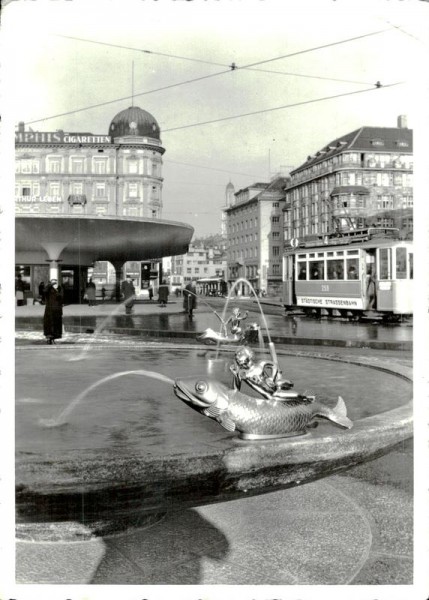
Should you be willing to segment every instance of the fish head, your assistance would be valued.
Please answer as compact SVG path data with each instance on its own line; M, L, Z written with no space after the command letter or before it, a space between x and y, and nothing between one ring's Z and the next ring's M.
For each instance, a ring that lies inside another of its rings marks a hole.
M191 407L204 413L208 416L213 416L224 410L228 407L228 394L229 389L225 385L218 381L204 377L189 377L187 378L179 378L175 380L173 387L176 396L182 400Z

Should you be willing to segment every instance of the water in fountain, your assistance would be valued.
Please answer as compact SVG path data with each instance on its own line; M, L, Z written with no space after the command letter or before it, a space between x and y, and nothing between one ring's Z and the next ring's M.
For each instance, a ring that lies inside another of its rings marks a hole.
M68 416L83 399L93 390L103 384L115 379L128 375L140 375L153 378L172 385L175 382L170 378L160 373L156 372L138 369L140 370L131 370L112 374L99 380L88 387L71 401L67 407L61 412L57 418L53 419L41 419L40 424L45 427L58 427L66 424Z
M224 320L228 309L228 305L232 298L233 293L240 283L243 283L248 286L251 292L254 296L256 300L266 333L268 341L268 344L271 356L274 363L277 364L277 359L273 342L272 342L266 318L257 294L251 283L247 279L243 278L238 278L231 287L229 291L225 305L222 314L222 320ZM264 343L263 336L261 331L259 331L258 336L260 349L264 349ZM217 345L217 356L219 352L219 342Z
M88 351L91 345L96 341L97 337L101 332L108 321L118 313L120 309L124 308L125 304L130 299L128 299L123 302L117 305L116 308L111 311L96 328L89 341L85 345L82 349L79 355L71 357L67 360L72 361L77 361L85 359Z

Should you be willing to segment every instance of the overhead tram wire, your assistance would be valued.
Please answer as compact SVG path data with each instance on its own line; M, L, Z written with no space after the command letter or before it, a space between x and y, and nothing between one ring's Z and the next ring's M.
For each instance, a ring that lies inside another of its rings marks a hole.
M405 82L398 82L386 85L382 85L378 82L372 88L368 88L361 90L313 99L282 106L265 109L242 114L229 116L202 122L171 128L163 128L163 134L174 131L179 130L230 120L258 114L266 113L309 104L343 97L375 91L377 89L384 89L403 84Z
M377 31L316 47L299 51L281 56L263 60L240 67L232 64L225 70L193 79L184 81L133 95L136 97L145 95L204 80L231 72L237 70L245 70L258 65L283 59L305 53L353 41L380 34L390 30L390 28ZM125 97L116 99L81 108L26 122L28 125L57 118L100 107L130 99L131 95ZM85 40L81 38L72 38L91 43L95 43L105 45L111 45L104 42L98 42L90 40ZM185 58L172 55L170 56L177 58ZM136 50L142 52L149 52L145 50ZM199 59L188 59L193 60L200 62ZM70 37L68 36L63 36L56 34L60 37ZM151 52L153 54L160 54L162 53ZM169 56L164 53L163 56ZM118 46L111 44L115 47L119 47Z

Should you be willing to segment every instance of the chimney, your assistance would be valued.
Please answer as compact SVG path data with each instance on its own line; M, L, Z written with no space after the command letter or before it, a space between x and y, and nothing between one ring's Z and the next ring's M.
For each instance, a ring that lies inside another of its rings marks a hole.
M397 119L397 127L406 129L407 127L407 119L406 115L399 115Z
M20 121L18 125L18 132L21 133L25 132L25 123L22 121Z

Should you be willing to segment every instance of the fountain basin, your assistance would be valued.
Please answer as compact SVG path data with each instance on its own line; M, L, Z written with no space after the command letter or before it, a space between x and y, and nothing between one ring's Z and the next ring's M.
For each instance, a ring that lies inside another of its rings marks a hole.
M152 371L160 371L173 378L179 375L214 371L219 379L229 381L228 363L233 355L225 351L217 362L214 352L193 347L165 347L134 344L128 347L123 344L114 348L92 348L76 361L81 348L44 348L28 362L26 355L31 349L19 348L17 354L17 449L16 476L17 536L26 539L80 539L120 530L150 522L169 511L263 493L303 484L381 455L412 435L411 371L377 359L376 369L362 358L353 363L333 357L326 361L316 354L278 352L284 375L294 381L296 389L316 391L328 402L335 402L339 393L345 400L355 427L346 431L324 422L305 436L259 442L247 442L224 430L216 423L192 411L177 399L168 384L138 376L109 380L97 387L72 410L65 425L57 428L43 428L39 420L57 415L80 391L113 372L146 366ZM38 373L38 360L52 365L51 378L58 382L58 373L64 374L61 385L52 386L47 379L40 383L32 375Z

